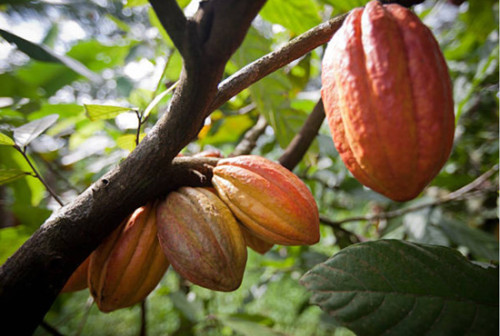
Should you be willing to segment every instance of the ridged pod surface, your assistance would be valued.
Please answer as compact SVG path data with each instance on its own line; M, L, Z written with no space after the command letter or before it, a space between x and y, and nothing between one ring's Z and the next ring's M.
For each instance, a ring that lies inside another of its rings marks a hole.
M316 243L319 239L319 216L316 202L306 185L294 174L279 164L255 155L244 155L219 161L213 171L212 182L222 200L226 203L242 224L258 237L272 244L291 245L303 245Z
M237 222L230 210L213 192L203 188L182 187L178 190L170 193L164 201L159 204L157 214L158 237L164 252L174 268L181 276L195 284L209 289L221 291L234 291L240 286L242 280L247 258L247 254L245 242Z
M90 259L90 255L80 264L67 281L60 293L73 292L78 291L84 289L88 287L88 271Z
M89 289L100 310L104 312L108 312L133 305L143 300L158 284L170 264L162 251L157 237L156 220L156 206L150 202L147 205L139 208L116 229L91 255L89 269Z
M363 8L354 9L329 43L323 59L322 70L322 98L335 145L346 166L361 183L396 201L403 201L415 198L438 173L446 161L452 148L454 133L454 116L451 83L446 64L438 45L430 30L409 10L396 4L384 5L372 0Z

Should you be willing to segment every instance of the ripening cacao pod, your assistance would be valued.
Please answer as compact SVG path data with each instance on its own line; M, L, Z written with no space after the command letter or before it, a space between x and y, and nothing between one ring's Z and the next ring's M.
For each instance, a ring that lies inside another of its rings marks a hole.
M247 246L251 248L253 250L261 254L265 254L266 253L272 248L274 244L265 241L255 235L250 231L243 225L240 225L240 228Z
M216 194L204 188L183 187L178 190L170 193L164 201L159 204L157 212L157 223L159 240L164 252L174 268L181 276L195 284L209 289L221 291L234 291L241 285L247 258L246 245L239 227L232 213Z
M335 146L348 169L364 185L396 201L405 201L416 197L438 173L446 161L451 151L454 134L454 116L451 83L446 64L437 42L428 28L409 10L396 4L384 5L372 0L363 8L354 9L328 44L322 63L322 98Z
M67 281L60 293L73 292L78 291L84 289L88 287L88 271L90 259L90 255L80 264Z
M305 184L291 172L279 164L255 155L246 155L219 160L213 171L212 182L220 197L229 207L241 223L247 227L253 234L266 241L273 244L290 245L303 245L316 243L319 239L319 216L316 202Z
M143 300L158 284L168 267L169 263L162 251L157 238L156 219L156 207L152 202L139 208L116 229L91 255L89 269L89 289L100 310L104 312L108 312L133 305Z

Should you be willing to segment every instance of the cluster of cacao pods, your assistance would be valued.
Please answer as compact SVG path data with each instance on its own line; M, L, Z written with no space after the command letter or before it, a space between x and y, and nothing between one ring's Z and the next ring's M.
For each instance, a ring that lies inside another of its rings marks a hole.
M319 239L319 214L314 198L303 182L290 171L278 164L258 156L248 155L219 160L213 170L212 187L184 187L172 192L163 200L148 204L138 209L123 222L90 256L73 274L62 291L80 290L88 286L100 310L106 312L130 306L143 300L156 286L170 265L183 277L197 285L220 291L233 291L241 285L247 258L247 246L262 254L267 252L274 244L291 245L315 244Z
M363 8L354 9L328 44L322 63L322 98L334 143L342 159L355 178L366 186L396 201L405 201L416 197L438 173L448 158L452 147L454 135L454 109L450 79L445 61L438 44L431 32L411 10L396 4L383 5L378 1L371 1Z

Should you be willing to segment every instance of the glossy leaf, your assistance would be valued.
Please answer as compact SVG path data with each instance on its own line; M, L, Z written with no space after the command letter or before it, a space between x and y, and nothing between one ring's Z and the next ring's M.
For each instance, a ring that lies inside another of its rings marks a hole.
M0 145L11 145L11 146L15 145L15 143L13 139L8 136L2 133L0 133Z
M0 169L0 185L8 183L16 180L30 174L30 173L25 172L20 170L12 169Z
M300 282L313 293L311 302L318 305L338 323L362 335L421 335L425 334L448 335L462 334L466 331L474 335L489 335L498 334L498 268L485 269L471 263L454 249L429 245L423 245L394 240L382 240L358 244L344 249L325 262L318 265L304 275Z
M47 129L53 125L58 119L59 115L53 114L33 121L23 125L14 129L14 139L16 144L21 148L25 147Z
M88 104L84 105L85 111L90 120L94 121L97 120L111 119L115 117L124 112L127 112L131 110L131 108L118 106L104 105L97 105Z

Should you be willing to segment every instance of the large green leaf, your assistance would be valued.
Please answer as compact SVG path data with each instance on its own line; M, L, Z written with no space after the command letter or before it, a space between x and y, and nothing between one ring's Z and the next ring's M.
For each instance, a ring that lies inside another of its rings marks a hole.
M263 18L273 23L279 24L286 28L297 35L302 33L311 28L321 23L321 19L319 15L319 9L314 0L269 0L263 8L260 13Z
M94 121L96 120L111 119L117 116L122 113L127 112L131 110L131 108L118 106L106 105L101 105L85 104L84 106L86 113L90 120Z
M45 62L60 63L77 73L92 80L97 82L101 81L99 76L91 71L81 63L70 57L64 55L60 55L54 52L45 46L34 43L7 31L0 29L0 35L9 42L16 44L19 50L23 52L32 58L39 61Z
M11 146L15 145L14 141L8 136L2 133L0 133L0 145L6 145Z
M304 275L301 281L313 294L311 300L332 316L335 321L361 335L498 335L498 296L498 268L483 268L471 263L455 250L443 247L416 244L395 240L381 240L379 241L356 244L341 251L325 262L318 265Z
M0 185L8 183L16 180L30 174L30 173L23 171L15 169L1 169L0 167Z

